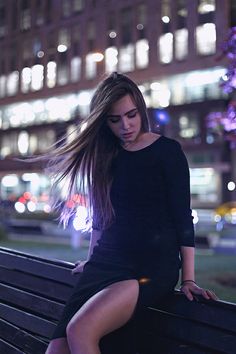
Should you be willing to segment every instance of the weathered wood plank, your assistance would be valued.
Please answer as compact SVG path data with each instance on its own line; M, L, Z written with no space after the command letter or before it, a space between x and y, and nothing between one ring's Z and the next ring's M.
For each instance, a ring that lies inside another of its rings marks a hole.
M31 335L35 341L47 342L51 336L57 321L64 307L64 302L68 297L73 285L76 281L76 276L72 276L71 271L73 265L58 261L44 259L40 257L25 254L15 251L0 248L0 298L1 302L0 307L0 315L1 321L0 330L4 339L0 340L0 354L17 354L20 350L12 351L14 341L9 338L13 336L14 329L19 335L19 341L23 344L25 335ZM182 293L177 292L160 306L147 309L143 321L143 327L139 337L143 342L144 348L139 354L236 354L236 305L223 302L204 301L201 297L197 301L189 302ZM41 354L34 351L26 352L22 349L21 353Z
M142 345L141 345L139 354L158 354L156 353L165 354L223 354L221 353L206 349L201 348L199 345L195 346L189 344L182 341L175 340L168 337L160 337L157 333L154 332L150 333L145 333Z
M18 251L16 250L3 247L0 247L0 253L4 252L5 253L11 254L19 256L19 255L27 258L30 259L41 261L45 262L44 263L56 265L61 267L70 269L70 270L74 268L74 264L70 262L62 260L45 258L32 254Z
M16 348L2 339L0 339L0 353L3 354L25 354L22 351Z
M0 318L4 319L4 320L8 321L14 325L20 327L24 330L29 331L34 334L36 334L47 339L51 338L56 325L56 323L43 318L21 310L7 305L0 302Z
M40 354L45 352L47 345L46 343L35 337L31 335L19 328L5 321L0 319L0 337L9 343L13 345L26 353L32 354L32 353L36 354Z
M157 332L163 336L175 339L186 342L192 345L200 346L206 349L210 349L215 351L216 353L219 352L230 354L235 354L236 342L236 336L232 334L227 331L223 331L219 329L212 324L212 326L206 325L180 317L179 317L174 314L170 314L165 312L158 311L153 311L149 310L149 321L147 325L151 331Z
M165 301L159 306L159 310L165 311L168 313L174 313L179 316L200 322L204 324L214 324L215 327L227 330L236 334L236 306L232 304L221 301L207 301L202 298L196 299L198 301L188 301L184 295L180 292L176 292L175 296L171 296L165 299ZM155 307L153 310L155 311Z
M16 306L21 309L28 312L35 314L40 314L44 317L48 319L52 319L57 320L61 314L64 306L54 301L48 300L33 294L28 293L24 291L18 289L17 291L12 287L0 283L0 296L1 300L7 304Z
M69 285L60 283L54 281L30 274L14 270L3 268L0 265L0 281L4 284L9 285L13 287L17 287L23 290L27 290L34 294L46 297L53 300L55 299L60 302L64 303L69 297L72 291L73 287Z
M8 269L25 271L23 272L27 273L32 274L44 277L47 279L56 280L56 281L70 285L74 285L76 282L76 276L71 276L71 270L63 267L52 264L47 263L37 260L29 259L20 255L12 254L1 252L1 266Z

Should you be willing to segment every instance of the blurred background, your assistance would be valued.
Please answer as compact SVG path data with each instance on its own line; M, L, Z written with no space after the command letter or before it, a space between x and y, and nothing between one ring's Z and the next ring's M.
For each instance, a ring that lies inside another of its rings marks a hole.
M105 73L116 71L125 73L137 82L144 96L153 130L178 140L186 153L190 168L193 217L196 233L197 261L197 276L202 285L211 287L226 300L236 302L236 141L235 105L236 69L236 1L232 0L47 0L0 0L0 245L46 256L73 261L86 256L90 233L80 233L86 221L86 197L78 193L69 202L63 199L66 184L59 189L61 200L78 209L66 230L58 225L58 214L50 208L49 195L51 181L40 162L24 163L24 158L43 153L60 138L71 139L76 133L77 126L88 113L90 100L96 86Z

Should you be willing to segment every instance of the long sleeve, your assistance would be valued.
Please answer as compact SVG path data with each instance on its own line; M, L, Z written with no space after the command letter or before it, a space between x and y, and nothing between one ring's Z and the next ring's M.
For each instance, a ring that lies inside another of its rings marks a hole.
M166 152L163 157L163 166L166 185L167 202L168 202L170 214L177 232L180 246L185 246L194 247L194 230L190 205L190 180L188 163L180 145L177 141L170 139Z

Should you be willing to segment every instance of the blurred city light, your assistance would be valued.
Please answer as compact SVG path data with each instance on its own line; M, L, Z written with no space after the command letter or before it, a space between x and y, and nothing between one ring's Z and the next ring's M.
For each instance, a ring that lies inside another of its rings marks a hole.
M58 44L57 51L61 53L66 52L68 48L67 47L66 45L60 44L59 46Z
M233 181L230 181L227 185L228 190L231 191L235 190L236 185L235 184Z
M87 222L88 214L87 210L85 206L79 205L77 208L75 216L73 220L73 226L76 231L82 230L86 229L87 225Z

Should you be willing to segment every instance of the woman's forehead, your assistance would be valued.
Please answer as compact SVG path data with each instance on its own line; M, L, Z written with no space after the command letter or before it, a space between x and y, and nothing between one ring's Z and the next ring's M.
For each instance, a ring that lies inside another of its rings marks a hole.
M119 114L124 113L132 109L133 109L137 108L135 103L132 97L128 94L127 94L114 103L113 104L110 111L109 110L109 114Z

